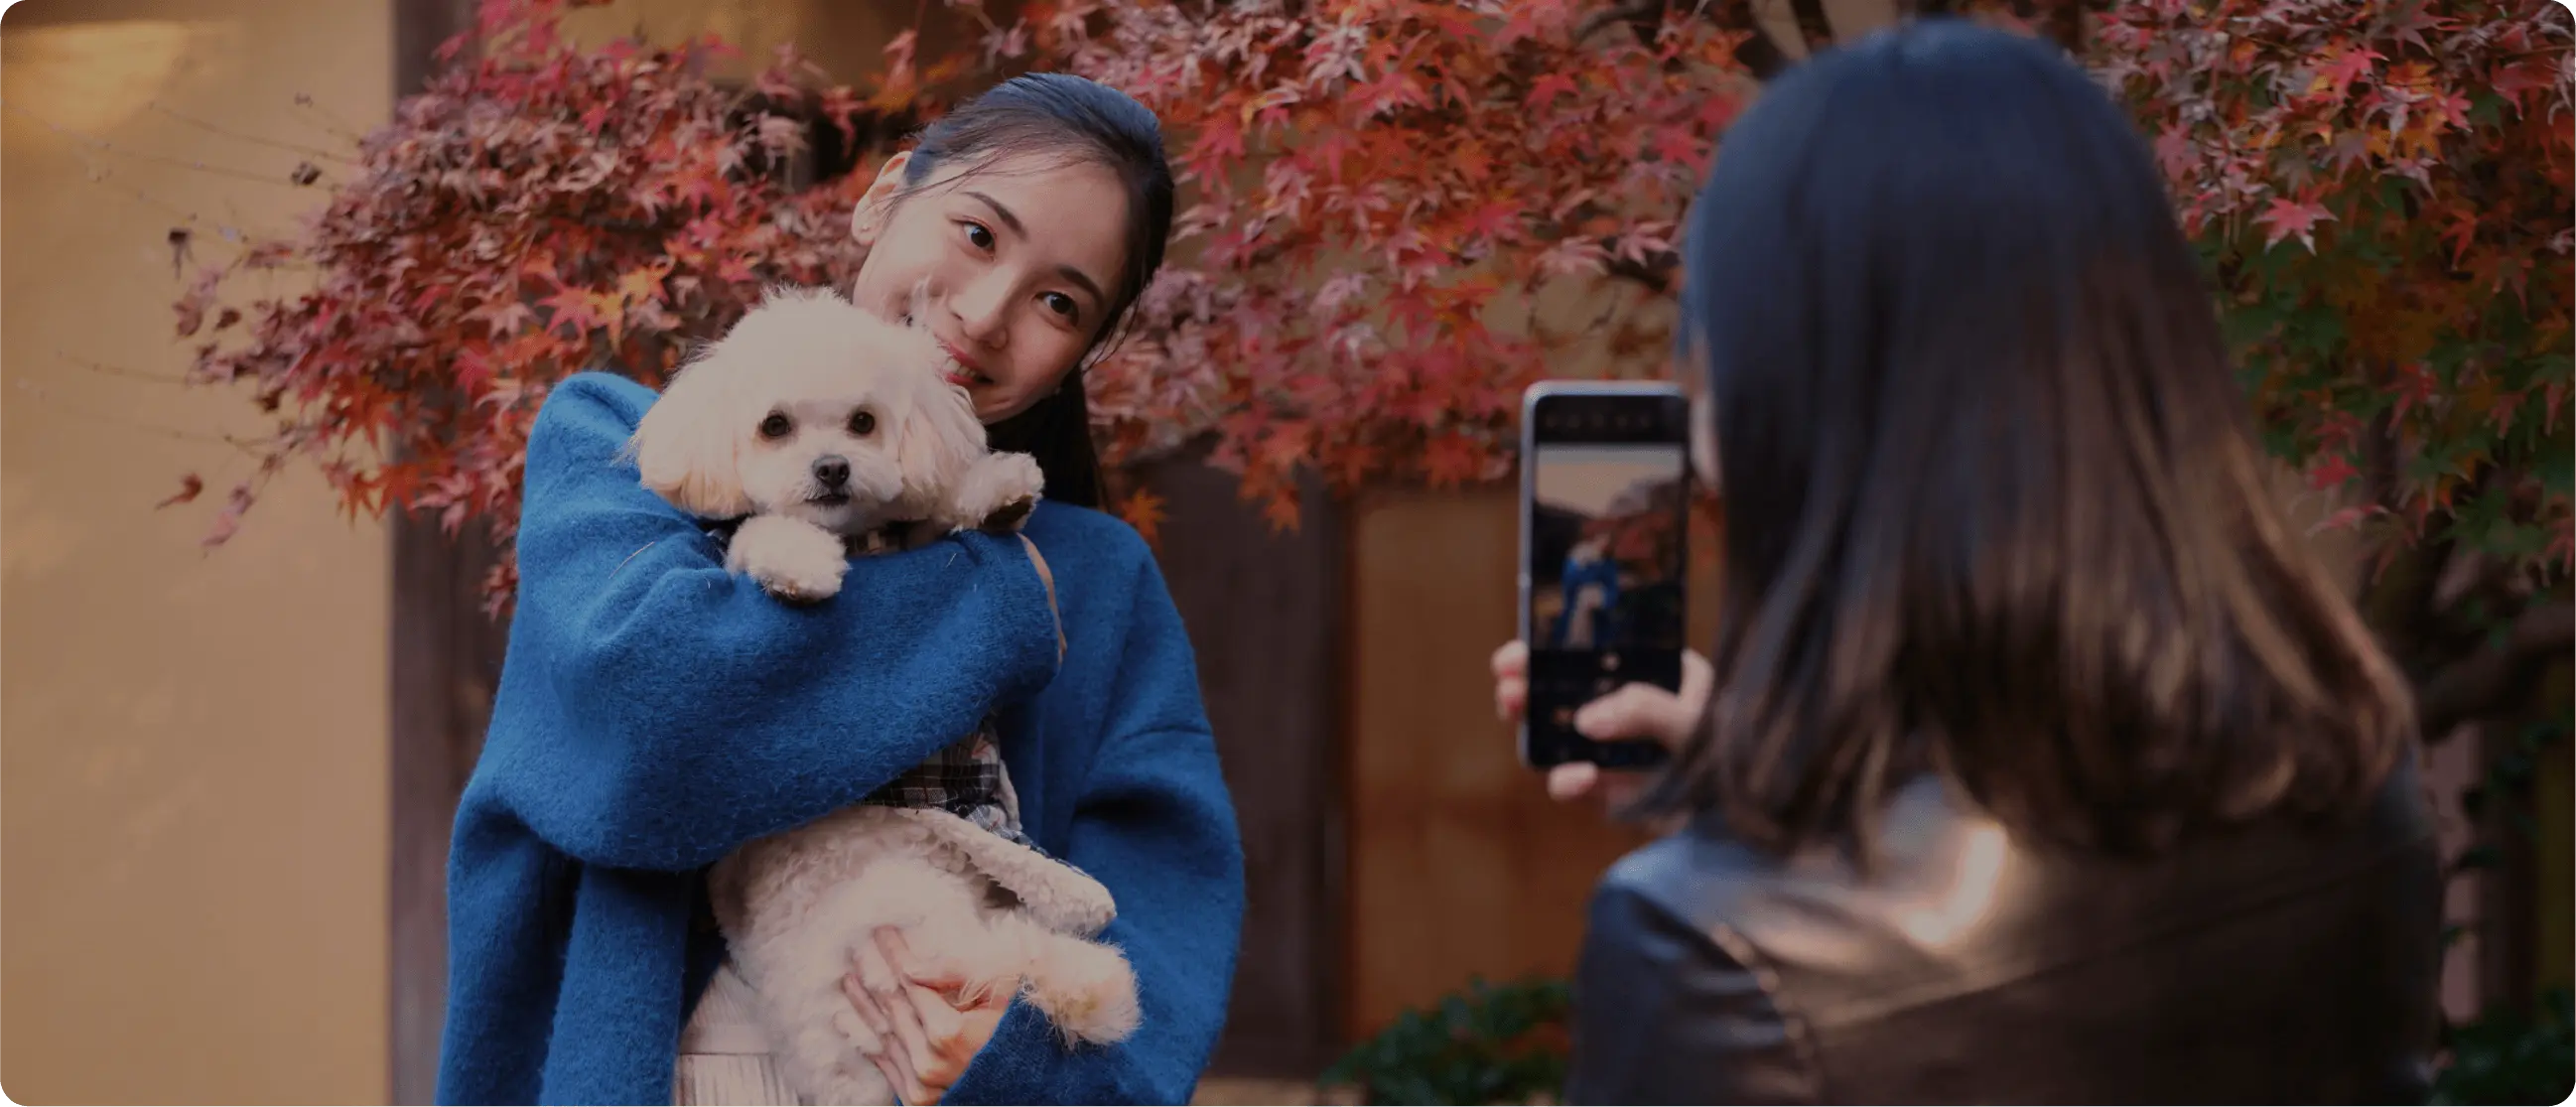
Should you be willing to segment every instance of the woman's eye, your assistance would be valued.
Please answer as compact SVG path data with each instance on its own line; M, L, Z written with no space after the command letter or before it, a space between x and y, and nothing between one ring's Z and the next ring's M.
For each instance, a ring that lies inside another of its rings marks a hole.
M763 437L773 439L786 437L793 429L791 420L782 413L772 412L759 424L759 431Z
M859 436L866 436L872 434L876 426L876 420L872 413L865 411L860 411L853 414L850 420L849 427L852 434Z
M967 239L978 250L990 251L996 244L994 233L982 224L966 220L963 225Z
M1045 294L1044 302L1051 311L1069 321L1078 321L1079 305L1073 298L1061 293L1050 292Z

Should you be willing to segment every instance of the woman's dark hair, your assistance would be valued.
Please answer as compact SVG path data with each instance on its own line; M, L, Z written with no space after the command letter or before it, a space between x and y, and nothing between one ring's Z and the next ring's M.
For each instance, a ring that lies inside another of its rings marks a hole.
M1084 380L1085 367L1122 327L1162 262L1172 218L1174 187L1156 116L1120 91L1074 75L1035 72L1013 78L964 103L923 130L916 140L906 172L906 189L920 187L943 163L975 161L998 155L1061 153L1069 160L1095 162L1118 173L1128 194L1126 267L1089 351L1056 391L1020 413L991 426L987 433L994 449L1032 454L1044 474L1047 498L1096 509L1102 501L1098 456L1091 434Z
M2053 47L1998 31L1937 19L1882 33L1784 74L1731 130L1690 216L1682 309L1684 361L1707 370L1727 514L1715 688L1703 725L1638 803L1640 813L1719 812L1736 833L1775 851L1825 839L1868 851L1876 814L1894 787L1922 770L1942 771L2020 840L2115 853L2153 853L2203 831L2274 813L2324 816L2356 809L2410 749L2415 723L2401 679L2277 510L2204 280L2141 138L2106 93Z

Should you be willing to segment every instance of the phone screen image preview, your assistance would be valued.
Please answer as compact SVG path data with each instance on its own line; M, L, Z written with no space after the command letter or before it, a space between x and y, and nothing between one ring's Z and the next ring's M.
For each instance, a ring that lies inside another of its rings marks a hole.
M1578 741L1571 729L1572 714L1581 704L1633 679L1674 686L1685 635L1686 450L1680 443L1540 443L1534 447L1530 517L1529 611L1532 738L1556 749Z

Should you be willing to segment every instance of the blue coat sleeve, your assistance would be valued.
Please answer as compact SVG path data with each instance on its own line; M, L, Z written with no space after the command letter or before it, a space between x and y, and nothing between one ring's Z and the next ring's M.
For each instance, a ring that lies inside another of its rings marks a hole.
M1244 863L1240 835L1204 712L1190 644L1158 571L1147 557L1135 592L1139 608L1107 714L1107 727L1074 813L1066 859L1101 881L1115 897L1118 914L1101 939L1121 948L1136 973L1142 1017L1138 1031L1117 1046L1067 1049L1042 1014L1019 1002L1010 1011L942 1103L1186 1104L1217 1042L1230 996L1244 908Z
M614 867L679 871L711 864L745 841L792 827L847 805L973 728L988 709L1040 690L1057 667L1054 623L1042 584L1018 538L968 533L907 553L854 560L838 596L806 608L781 603L724 567L715 545L692 519L640 485L634 466L618 458L654 393L619 377L585 373L558 386L531 429L518 549L520 586L495 722L476 776L537 835L577 860Z

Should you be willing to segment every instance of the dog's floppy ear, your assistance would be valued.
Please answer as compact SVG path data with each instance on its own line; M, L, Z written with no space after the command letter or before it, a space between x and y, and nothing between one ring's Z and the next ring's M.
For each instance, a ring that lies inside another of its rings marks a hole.
M909 329L923 336L931 336L930 321L930 280L925 277L916 283L911 293L908 304Z
M643 484L685 511L705 518L724 519L750 514L753 506L743 489L736 455L742 429L734 425L738 414L726 387L726 365L718 356L698 358L680 372L641 419L627 449L638 465Z
M933 378L916 388L899 432L895 453L903 478L904 498L917 502L942 502L952 497L974 462L986 451L986 434L973 409L972 401L964 388Z

